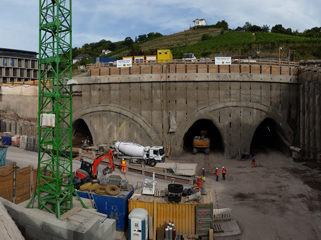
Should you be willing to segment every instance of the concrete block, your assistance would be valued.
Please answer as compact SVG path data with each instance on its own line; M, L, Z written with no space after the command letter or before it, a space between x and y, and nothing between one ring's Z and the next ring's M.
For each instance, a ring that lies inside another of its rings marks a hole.
M47 219L48 223L44 221L42 231L58 238L65 239L72 239L74 235L74 232L77 228L78 227L74 224L69 222L61 221L58 222L56 221L53 222L49 220L51 219Z
M100 227L98 233L97 231L97 236L94 237L97 239L106 239L106 236L108 236L108 240L114 240L117 238L116 225L116 221L112 219L107 219L102 223L100 223Z
M37 228L33 227L29 225L26 225L26 237L27 239L40 240L52 240L53 238L53 236L40 230Z

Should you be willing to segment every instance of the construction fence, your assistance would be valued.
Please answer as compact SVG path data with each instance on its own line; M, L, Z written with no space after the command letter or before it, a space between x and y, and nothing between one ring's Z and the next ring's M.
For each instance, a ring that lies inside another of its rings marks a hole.
M16 204L23 202L31 198L31 197L35 191L37 182L37 170L33 169L33 167L29 166L22 168L17 167L15 163L1 167L0 168L0 197L4 198Z

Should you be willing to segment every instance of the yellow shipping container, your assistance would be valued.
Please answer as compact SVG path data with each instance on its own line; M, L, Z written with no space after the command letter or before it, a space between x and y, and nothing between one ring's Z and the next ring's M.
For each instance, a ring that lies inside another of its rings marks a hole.
M154 224L153 222L155 233L157 228L166 224L170 221L174 223L176 231L182 234L195 234L196 230L195 228L196 224L196 206L201 205L209 205L213 206L213 202L211 192L208 192L207 195L203 195L201 202L185 202L186 198L182 197L181 203L169 203L162 197L156 197L144 195L141 194L141 190L136 190L133 195L128 202L128 210L129 212L135 208L142 208L147 210L149 216L153 217Z
M171 50L167 49L159 49L161 50L157 50L157 59L158 63L165 63L172 62L173 58L173 56Z

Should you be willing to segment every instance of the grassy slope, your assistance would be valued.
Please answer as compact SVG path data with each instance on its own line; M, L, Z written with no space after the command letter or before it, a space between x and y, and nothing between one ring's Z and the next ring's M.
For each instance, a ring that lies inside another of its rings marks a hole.
M183 53L191 52L195 54L198 58L203 57L213 57L214 55L237 56L241 56L245 57L252 56L254 57L261 56L277 57L279 53L279 47L283 47L281 54L283 58L287 58L291 49L295 54L295 60L321 58L321 38L311 38L281 34L265 32L252 33L248 32L226 32L222 34L220 29L214 28L201 28L199 29L194 29L165 36L143 43L139 45L142 50L146 52L151 50L155 52L158 49L168 48L172 50L174 58L181 58ZM128 55L128 50L117 52L117 56L113 55L112 57L119 57ZM204 34L209 35L207 39L202 41L202 37Z

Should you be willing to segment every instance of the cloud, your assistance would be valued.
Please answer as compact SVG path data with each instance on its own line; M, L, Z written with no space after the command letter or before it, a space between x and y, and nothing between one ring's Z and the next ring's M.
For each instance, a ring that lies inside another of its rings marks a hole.
M268 0L244 0L240 1L230 0L221 1L205 0L200 1L188 0L135 0L93 0L89 1L83 0L72 0L73 32L73 46L80 47L86 43L97 42L103 39L113 41L120 41L129 36L133 39L137 36L151 32L158 32L165 35L183 31L192 26L192 21L197 18L205 18L208 24L214 24L218 21L224 20L228 22L230 28L242 27L246 21L259 26L267 25L271 28L277 24L281 24L286 28L303 31L320 25L321 20L319 0L295 0ZM0 47L27 50L38 51L39 1L35 0L1 0L1 7L2 11L0 18L2 25L0 29Z

